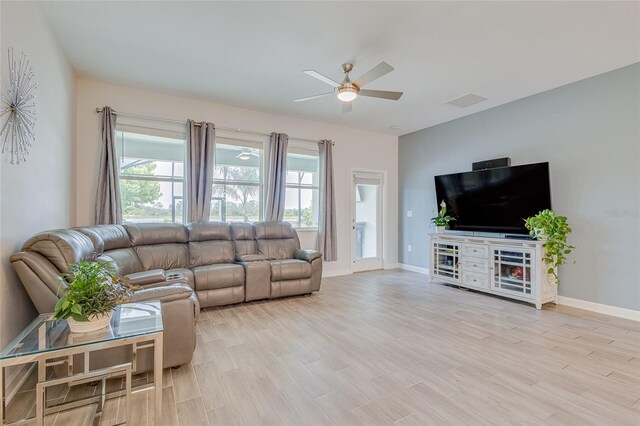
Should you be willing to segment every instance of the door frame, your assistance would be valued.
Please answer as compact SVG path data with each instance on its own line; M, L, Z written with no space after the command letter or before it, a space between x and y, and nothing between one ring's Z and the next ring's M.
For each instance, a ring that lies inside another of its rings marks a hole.
M387 251L385 245L388 233L387 220L385 208L387 199L387 192L388 172L385 170L356 167L352 167L349 174L350 196L350 208L351 212L349 224L350 234L350 268L352 273L361 271L355 269L356 261L355 237L354 222L356 215L356 198L355 194L356 186L354 182L354 174L359 172L364 173L373 173L382 175L381 196L380 205L381 225L380 258L380 265L382 270L386 268Z

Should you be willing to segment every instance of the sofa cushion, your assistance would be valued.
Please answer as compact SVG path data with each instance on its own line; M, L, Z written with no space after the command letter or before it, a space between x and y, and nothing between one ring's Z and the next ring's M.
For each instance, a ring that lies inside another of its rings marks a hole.
M256 222L255 227L256 239L295 239L295 233L290 223L286 222L272 221L266 221L262 222Z
M297 248L293 239L268 239L266 240L257 240L257 245L258 253L263 254L268 260L272 260L293 259Z
M157 244L176 243L187 243L189 239L187 228L183 224L163 223L131 223L124 226L128 234L133 245L138 246Z
M232 241L214 240L209 241L195 242L189 242L189 266L194 267L219 263L233 263L235 258L233 243Z
M289 259L294 258L295 253L299 247L299 243L297 236L290 223L284 222L257 222L255 226L257 249L259 253L264 255L268 260Z
M221 240L232 241L231 234L230 225L223 222L192 222L187 225L187 228L190 242L198 241Z
M84 234L91 239L97 252L100 253L104 251L132 247L132 243L126 230L122 225L117 225L99 225L84 227L72 228Z
M120 249L115 249L104 252L104 256L108 257L114 262L117 269L117 273L120 275L126 275L143 271L144 269L139 259L137 254L133 248L122 248Z
M168 270L178 268L189 268L189 256L187 244L173 243L168 244L160 244L136 246L135 250L144 270L157 269L163 269Z
M206 290L219 289L244 285L245 275L244 269L241 265L233 264L215 264L211 265L201 266L193 268L193 272L195 277L195 287L197 291Z
M189 232L189 267L195 267L219 263L233 263L235 256L233 244L231 240L231 232L229 224L220 222L196 222L186 225Z
M271 281L273 282L287 280L293 280L307 278L311 277L312 268L310 263L305 261L294 259L286 259L282 260L274 260L270 261L271 267Z
M248 255L257 254L257 247L255 237L255 229L254 225L250 223L237 222L230 225L232 238L235 247L236 255Z
M23 251L30 251L38 253L51 262L60 271L64 273L69 272L69 263L75 263L92 258L96 253L93 243L86 235L74 230L52 230L54 231L42 232L32 237L23 244Z

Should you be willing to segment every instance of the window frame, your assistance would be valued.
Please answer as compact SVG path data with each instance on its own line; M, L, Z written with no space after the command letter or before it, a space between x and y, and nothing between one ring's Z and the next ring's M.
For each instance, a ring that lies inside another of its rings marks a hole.
M129 124L125 121L124 123L116 123L116 142L118 138L117 134L120 134L120 144L116 143L116 151L118 166L119 189L122 193L122 188L121 183L128 181L165 182L171 183L171 203L169 208L171 215L171 223L186 223L185 180L186 166L185 162L186 158L186 133L174 130L164 129L157 127L149 127L136 124ZM121 166L122 159L130 157L125 157L125 148L126 140L124 136L125 133L147 136L168 138L182 141L183 161L144 159L140 159L134 162L136 165L128 165L127 168L159 161L171 163L171 167L172 175L146 175L131 173L123 173L123 169ZM183 195L175 195L175 184L182 184L183 191ZM177 164L182 164L183 170L183 176L176 176L175 172ZM176 209L176 205L179 200L181 201L181 221L176 220L178 210ZM143 223L133 220L129 221L133 223ZM123 211L123 221L127 221ZM151 223L167 223L159 221Z
M243 138L221 135L223 136L216 136L216 149L219 144L237 147L241 147L251 149L256 149L260 151L259 172L259 177L258 181L248 181L216 178L214 172L214 177L212 181L212 191L211 202L218 201L224 204L226 202L225 198L214 195L216 185L224 187L232 185L241 186L247 186L258 187L258 221L263 220L264 200L264 171L266 170L265 159L265 140L257 141L247 138ZM220 220L227 223L226 210L226 206L224 206L220 215ZM214 169L218 168L217 159L217 155L214 155ZM230 167L227 165L224 167Z
M287 157L287 173L297 173L298 183L286 183L286 189L297 189L298 203L297 208L298 212L297 217L297 223L292 225L296 230L305 231L313 231L318 229L318 225L305 226L302 222L302 208L301 201L303 189L307 189L316 190L319 198L320 187L319 180L317 185L311 184L302 184L303 174L312 172L289 170L289 160ZM310 144L308 143L302 143L295 141L290 141L287 151L287 155L292 154L296 154L308 156L316 158L318 166L318 179L319 177L319 150L309 148ZM317 219L319 221L320 207L318 204Z

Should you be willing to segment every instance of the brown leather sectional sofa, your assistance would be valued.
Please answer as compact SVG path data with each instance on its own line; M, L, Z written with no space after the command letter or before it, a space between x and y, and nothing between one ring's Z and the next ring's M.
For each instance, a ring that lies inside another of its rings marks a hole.
M132 297L132 301L161 300L163 309L164 337L164 367L170 367L189 363L195 348L195 325L201 308L309 293L320 290L322 266L321 253L311 250L301 250L296 231L286 222L229 223L209 222L195 222L187 225L175 224L143 224L103 225L42 232L29 239L23 246L22 251L11 256L10 260L39 313L52 312L59 295L59 274L67 272L69 264L97 256L100 261L113 263L120 275L128 277L131 283L142 286ZM138 364L142 370L152 360L142 356Z

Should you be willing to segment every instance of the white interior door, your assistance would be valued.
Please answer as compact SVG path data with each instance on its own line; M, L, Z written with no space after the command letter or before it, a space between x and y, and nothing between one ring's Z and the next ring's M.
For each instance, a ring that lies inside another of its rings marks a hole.
M382 242L383 232L382 221L383 174L367 172L353 172L352 181L352 268L354 272L383 269Z

